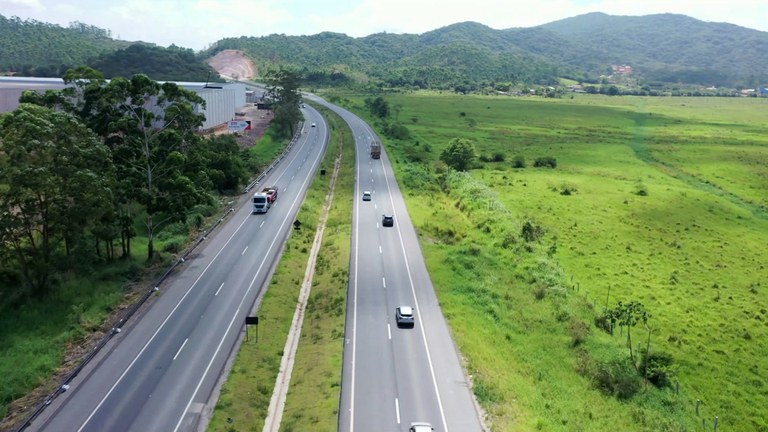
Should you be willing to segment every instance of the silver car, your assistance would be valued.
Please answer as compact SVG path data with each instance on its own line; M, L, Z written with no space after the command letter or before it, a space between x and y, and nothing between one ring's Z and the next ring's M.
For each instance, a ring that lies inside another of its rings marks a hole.
M412 307L403 305L397 307L395 316L397 325L398 327L405 326L414 327L414 311Z

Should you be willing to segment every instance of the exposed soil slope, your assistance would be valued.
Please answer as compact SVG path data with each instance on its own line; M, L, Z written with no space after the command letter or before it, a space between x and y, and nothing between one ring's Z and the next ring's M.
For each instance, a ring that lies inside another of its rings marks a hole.
M228 79L241 80L250 79L258 75L258 71L256 66L242 51L236 50L225 50L216 54L215 56L208 60L208 64L216 70L221 75Z

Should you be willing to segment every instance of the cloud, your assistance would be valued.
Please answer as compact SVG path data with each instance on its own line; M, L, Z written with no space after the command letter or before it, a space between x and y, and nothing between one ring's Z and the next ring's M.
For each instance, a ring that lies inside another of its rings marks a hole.
M39 13L44 10L44 8L39 0L0 0L0 14L6 17L17 16L24 18L31 13Z

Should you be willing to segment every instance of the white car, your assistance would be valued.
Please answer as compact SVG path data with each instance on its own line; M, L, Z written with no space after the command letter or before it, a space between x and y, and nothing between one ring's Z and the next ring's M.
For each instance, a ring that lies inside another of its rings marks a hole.
M311 127L314 127L312 128L316 127L316 123L311 123Z
M362 196L362 200L365 201L371 201L372 197L371 192L369 191L364 191Z
M434 430L430 423L424 422L412 422L409 429L409 432L430 432Z

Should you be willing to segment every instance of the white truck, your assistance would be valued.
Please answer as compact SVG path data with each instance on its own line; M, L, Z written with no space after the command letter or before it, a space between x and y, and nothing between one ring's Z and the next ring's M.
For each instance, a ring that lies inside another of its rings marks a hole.
M252 200L253 206L253 214L260 213L266 213L269 209L271 205L271 201L269 196L265 193L261 192L256 192L253 196Z

